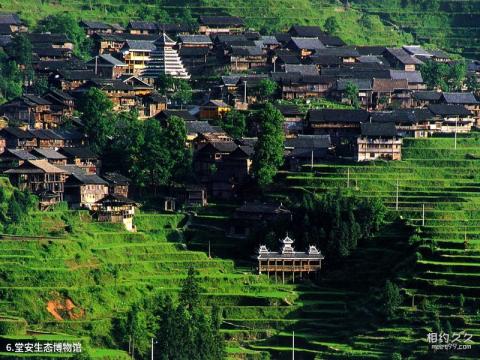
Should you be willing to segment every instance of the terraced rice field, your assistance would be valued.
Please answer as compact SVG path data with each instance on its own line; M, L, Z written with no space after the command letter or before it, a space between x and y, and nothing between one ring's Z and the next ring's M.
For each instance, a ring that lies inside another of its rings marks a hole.
M321 192L328 189L349 188L357 197L380 197L391 211L416 227L421 239L417 249L416 260L412 263L410 272L393 274L402 289L404 300L402 308L404 315L403 320L394 322L353 337L345 351L365 349L371 351L367 358L385 355L386 351L419 356L427 349L426 334L432 330L437 312L442 329L448 320L454 331L465 331L473 336L472 349L461 352L434 355L459 358L480 358L480 162L477 157L480 153L480 141L477 133L459 139L456 150L452 138L434 138L423 140L405 140L402 162L379 162L368 164L319 164L305 172L284 174L285 185L298 191ZM365 276L365 271L360 269L352 279L353 283ZM394 249L396 242L380 250L382 253ZM353 264L362 264L361 259L351 259ZM360 253L372 250L360 248Z

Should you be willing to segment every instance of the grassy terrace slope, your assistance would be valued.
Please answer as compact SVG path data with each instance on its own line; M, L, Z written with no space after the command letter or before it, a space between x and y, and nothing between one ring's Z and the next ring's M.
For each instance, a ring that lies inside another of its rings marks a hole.
M87 213L82 211L59 211L46 213L36 213L30 221L22 227L25 236L20 239L6 236L0 240L0 316L22 317L28 321L28 333L19 337L35 339L38 335L36 331L47 331L56 333L44 336L70 339L69 335L96 349L93 353L100 359L122 359L124 354L100 349L112 346L108 335L112 327L112 319L126 311L131 303L156 290L173 294L177 292L189 266L193 264L200 274L206 306L215 303L223 307L225 336L228 340L228 350L230 358L260 358L265 350L271 350L274 346L266 344L257 348L247 348L250 342L268 337L291 326L307 329L323 317L342 316L345 311L342 299L347 294L310 287L274 284L263 276L252 275L250 269L237 269L231 260L209 259L204 252L189 251L181 244L183 215L142 214L136 217L139 233L126 233L117 225L93 223ZM53 234L58 238L48 238Z
M473 335L473 350L457 353L460 358L480 358L480 352L480 209L480 135L473 134L459 139L458 148L454 149L453 138L436 138L405 141L404 160L400 162L378 162L370 164L316 165L313 172L285 174L285 181L290 189L320 192L327 189L348 186L359 196L369 197L374 196L381 198L392 212L396 211L397 181L399 185L398 197L399 214L420 229L421 241L415 261L410 265L412 272L396 271L396 261L392 258L393 275L402 286L404 294L403 319L388 323L352 338L349 344L355 350L365 349L382 352L387 349L396 349L406 354L420 354L426 350L426 335L435 324L435 312L439 313L439 320L443 330L448 319L454 332L464 330ZM395 249L396 243L379 250L379 260L382 253ZM353 281L363 278L361 273L367 270L361 270L352 274ZM425 225L422 226L422 205L425 205ZM361 264L363 259L352 259L352 264ZM364 268L372 265L364 259ZM462 305L461 293L465 300Z

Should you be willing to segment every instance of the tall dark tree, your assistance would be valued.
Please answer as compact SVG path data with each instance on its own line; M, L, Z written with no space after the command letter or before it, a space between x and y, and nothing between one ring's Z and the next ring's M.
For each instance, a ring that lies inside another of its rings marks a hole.
M401 305L402 301L402 296L401 296L399 287L394 283L389 280L387 280L384 287L383 296L383 309L385 314L389 319L395 315L397 308Z
M165 143L164 132L158 120L156 119L148 119L144 125L144 134L145 144L142 152L143 168L148 177L148 184L155 189L161 185L167 184L169 181L171 176L172 162L171 155Z
M246 132L246 116L241 111L233 109L227 113L222 121L222 127L224 131L235 139L238 139L244 136Z
M191 162L192 160L189 151L186 147L187 133L185 122L183 119L177 116L171 116L164 130L164 134L165 144L170 154L171 166L171 181L180 181L188 177L191 167Z
M89 139L91 145L94 150L101 153L104 151L110 138L113 134L115 118L112 111L113 105L111 101L104 92L96 88L91 88L86 92L81 100L79 108L81 112L81 118L85 126L85 130Z
M260 187L264 187L272 183L273 179L277 172L284 162L284 136L283 125L284 119L279 110L270 103L266 103L259 116L260 130L258 140L255 146L255 152L253 162L253 173L256 180Z
M196 272L194 268L190 267L188 271L187 277L183 283L182 288L180 294L180 303L184 306L189 310L191 310L197 307L199 303L200 299L200 286L197 278L196 277Z

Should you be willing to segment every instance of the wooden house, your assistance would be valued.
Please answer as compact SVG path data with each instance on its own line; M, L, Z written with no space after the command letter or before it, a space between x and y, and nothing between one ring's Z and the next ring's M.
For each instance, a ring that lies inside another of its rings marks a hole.
M408 53L408 52L401 48L387 48L383 55L391 64L394 68L407 71L415 71L419 66L423 64L423 62Z
M5 172L9 177L12 184L22 190L27 189L34 194L39 194L46 191L54 194L54 202L63 201L64 185L66 177L66 172L58 167L50 163L44 159L40 160L26 160L23 164L16 168L10 169Z
M244 29L244 22L241 18L232 16L199 16L199 26L198 33L207 35L214 34L232 34L241 33Z
M265 66L267 61L267 56L260 47L254 46L231 46L229 53L231 58L229 59L230 65L230 69L235 72L240 71L245 71Z
M79 25L84 29L87 36L91 36L97 33L103 33L108 34L112 33L112 27L109 25L103 22L97 21L91 21L83 20L81 21L80 21Z
M350 104L351 100L346 97L346 91L348 87L352 84L356 86L358 90L357 96L360 104L363 109L370 109L372 105L372 79L367 79L349 78L347 79L338 79L335 84L331 91L330 96L334 99L338 101L346 104Z
M403 80L381 79L374 78L372 84L372 106L374 109L381 110L391 106L406 108L410 106L410 95L411 91L408 86L408 80Z
M53 149L45 148L36 148L30 151L30 153L36 157L38 159L44 159L48 161L50 163L56 165L66 165L67 161L67 158L63 155Z
M480 102L476 98L474 94L470 92L445 92L441 94L440 103L451 105L458 105L463 106L472 113L476 120L476 126L479 127L480 125Z
M3 171L13 168L17 168L18 167L28 160L37 160L37 157L32 154L26 150L22 149L10 149L6 148L0 155L0 170Z
M69 118L73 116L74 108L75 104L74 102L74 98L68 94L60 90L51 88L41 97L51 103L50 107L52 119L52 123L56 125L62 124L66 118Z
M129 197L129 186L132 181L128 178L118 173L114 172L107 172L102 175L103 179L107 181L109 194L122 195L120 196Z
M299 135L295 137L285 139L285 159L291 171L297 171L301 170L303 165L310 165L325 159L331 146L330 135Z
M92 207L94 214L99 222L122 223L127 231L135 231L136 229L133 223L135 212L137 205L134 201L120 195L109 194L102 199L96 202Z
M131 34L139 35L140 34L144 35L159 34L161 29L159 29L158 24L154 22L144 21L130 21L125 29Z
M290 41L287 45L287 48L296 53L303 59L304 59L319 51L320 49L324 49L325 47L318 38L293 37L292 37Z
M5 141L6 147L10 149L19 149L30 150L37 147L37 140L34 135L27 131L16 127L7 127L0 130L0 135Z
M280 280L276 278L281 276L282 283L285 283L285 276L291 276L292 282L294 282L297 275L301 280L303 277L307 278L312 274L316 275L321 269L324 257L318 249L314 246L310 244L308 251L295 251L293 246L294 240L287 236L283 239L279 241L282 245L279 252L270 251L265 245L260 245L256 258L258 265L257 269L259 274L266 273L269 278L271 274L277 282Z
M431 126L430 130L433 132L450 133L466 133L470 132L475 123L475 119L471 111L468 110L465 106L461 105L437 104L432 104L427 107L435 117L435 121Z
M98 156L88 147L65 147L57 151L63 155L67 158L67 164L76 166L84 170L88 174L94 174L100 171L100 162Z
M394 123L399 136L404 137L422 138L427 137L431 134L430 125L434 119L434 116L431 111L425 108L420 109L399 109L391 111L372 112L370 116L370 121L373 123Z
M416 91L412 93L411 98L411 107L414 108L419 108L426 107L431 104L439 104L442 96L442 93L437 91Z
M127 64L127 73L134 75L139 75L143 72L147 65L150 60L150 55L156 48L154 41L148 40L131 40L127 39L120 51L123 57L124 64Z
M88 69L72 70L60 70L54 71L49 80L50 83L63 91L72 91L84 85L89 81L96 77L93 71Z
M305 114L300 110L298 106L294 105L275 105L278 110L282 113L284 120L284 132L286 137L292 137L301 133L303 133L304 127L304 120Z
M149 118L154 117L167 108L167 103L168 101L166 97L155 92L151 93L141 97L142 107L143 110L139 113L139 119L145 119Z
M109 54L102 54L95 57L86 63L88 68L93 71L96 76L110 79L114 79L119 78L122 74L126 74L128 69L128 65L122 61L116 58Z
M25 94L10 101L0 106L0 112L11 121L18 124L24 123L29 125L30 127L41 128L48 128L57 126L53 122L50 101L38 96L30 94Z
M64 200L67 201L72 208L86 208L90 209L99 201L108 195L108 183L97 175L95 174L88 174L82 169L74 165L69 165L62 167L67 173L67 177L65 184Z
M197 150L194 156L194 163L193 161L194 170L202 184L209 182L210 178L217 170L220 162L222 162L223 158L237 149L238 145L231 141L217 141L215 142L208 142Z
M37 147L42 148L59 148L64 146L64 140L62 136L53 131L49 129L34 129L32 130L28 130L37 140Z
M221 100L212 99L205 104L200 107L200 120L213 119L221 119L231 110L230 106Z
M381 159L388 160L401 160L401 155L402 139L399 137L394 123L361 123L361 133L357 140L357 150L355 156L355 161L369 161Z
M228 232L228 236L234 238L247 238L252 233L254 229L264 224L289 223L292 219L292 215L291 211L281 204L253 202L246 203L236 209L231 218Z
M203 207L207 205L207 190L201 185L197 185L193 184L191 185L187 185L185 188L185 204L188 206L198 206Z
M6 26L8 27L10 32L13 33L21 32L25 32L29 31L27 26L20 18L17 13L3 13L1 14L0 15L0 25L2 26Z
M333 77L317 75L303 75L296 72L290 73L272 73L272 80L276 81L279 85L282 99L299 99L312 98L325 97L329 92L335 83L335 79Z

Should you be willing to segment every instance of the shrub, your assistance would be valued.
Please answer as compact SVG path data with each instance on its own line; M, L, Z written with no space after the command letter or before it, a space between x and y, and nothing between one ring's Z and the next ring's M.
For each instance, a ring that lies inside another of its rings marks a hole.
M0 317L0 334L3 335L22 335L26 334L27 323L25 319L21 318L16 318L10 317L6 318Z

